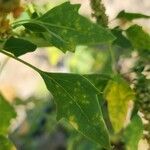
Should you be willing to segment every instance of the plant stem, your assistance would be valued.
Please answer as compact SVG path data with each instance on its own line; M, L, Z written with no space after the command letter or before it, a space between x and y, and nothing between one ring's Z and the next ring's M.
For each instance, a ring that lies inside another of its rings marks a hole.
M110 42L109 47L110 56L111 58L112 70L114 74L117 74L116 66L116 62L114 52L113 54L112 44Z
M16 57L9 53L3 50L0 50L0 54L1 53L14 59L29 67L38 72L41 72L39 69L27 62L17 57Z

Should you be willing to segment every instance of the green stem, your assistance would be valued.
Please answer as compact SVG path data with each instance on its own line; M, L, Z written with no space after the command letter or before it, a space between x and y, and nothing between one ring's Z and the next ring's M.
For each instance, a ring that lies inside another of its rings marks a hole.
M16 60L29 67L38 72L41 72L39 69L29 63L28 63L25 61L17 57L16 57L9 53L3 50L0 50L0 54L1 53Z
M114 53L112 48L112 44L110 42L109 47L110 56L111 58L112 70L114 74L117 74L116 66L116 62Z

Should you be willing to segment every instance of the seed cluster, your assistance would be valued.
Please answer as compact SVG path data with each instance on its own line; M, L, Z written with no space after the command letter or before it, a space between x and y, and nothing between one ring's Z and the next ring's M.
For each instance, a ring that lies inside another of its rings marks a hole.
M92 13L92 17L94 17L95 18L97 23L105 27L108 25L108 17L105 12L106 11L104 5L103 5L101 0L91 0L91 7L93 12Z
M143 74L144 71L146 71L148 75L150 72L150 68L145 69L145 67L147 63L145 61L146 59L143 60L140 60L138 61L136 67L135 65L134 70L135 74L136 72L137 78L135 81L136 98L136 103L140 112L143 114L143 118L146 120L144 124L144 131L145 129L144 136L144 137L148 142L150 146L150 79L148 79L146 75Z

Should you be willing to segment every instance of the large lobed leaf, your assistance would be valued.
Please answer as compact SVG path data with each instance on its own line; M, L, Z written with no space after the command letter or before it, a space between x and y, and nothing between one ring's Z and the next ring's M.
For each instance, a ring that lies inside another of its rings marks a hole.
M16 117L16 113L13 107L6 101L2 95L0 95L0 135L7 135L8 132L8 128L10 124L11 119Z
M94 141L98 143L103 147L107 149L110 149L109 137L108 133L107 128L103 119L103 117L100 104L99 103L97 95L100 94L99 92L89 80L84 76L79 75L75 74L64 74L50 73L39 71L39 72L44 80L47 87L54 97L57 107L57 119L65 118L74 128L85 136Z
M133 25L127 29L126 32L127 36L131 43L134 48L140 51L143 50L150 50L150 35L143 30L141 26L135 25Z
M114 37L109 30L102 27L89 21L88 19L78 14L78 12L80 5L76 4L77 5L72 5L68 2L66 2L52 9L42 16L36 19L30 21L26 23L24 23L24 26L28 29L33 31L34 32L42 32L45 39L46 40L51 44L62 50L63 52L70 51L74 51L76 46L79 45L87 45L103 43L108 43L112 42L115 38Z
M134 93L131 89L128 83L123 79L118 76L111 80L109 81L105 89L104 93L104 97L108 102L108 109L111 121L115 132L118 132L123 128L127 114L128 109L128 105L129 101L134 99Z

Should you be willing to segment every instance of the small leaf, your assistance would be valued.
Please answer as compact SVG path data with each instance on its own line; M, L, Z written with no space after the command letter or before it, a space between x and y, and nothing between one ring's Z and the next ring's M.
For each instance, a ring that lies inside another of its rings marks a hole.
M138 149L138 145L139 141L142 137L143 133L143 124L141 118L137 115L135 115L132 119L130 123L127 127L124 132L123 138L125 143L126 143L126 149L129 150L136 150Z
M114 37L109 30L91 22L89 20L82 16L78 14L78 12L80 5L72 5L68 2L66 2L49 11L45 14L44 15L37 19L32 20L26 23L24 23L24 26L28 29L33 31L34 32L43 32L44 37L45 35L45 40L49 41L49 43L56 47L60 49L64 52L69 51L74 51L76 46L79 45L90 45L102 43L108 43L112 42L115 38Z
M126 21L131 21L135 19L148 18L150 18L150 16L139 13L134 13L126 12L123 10L120 12L119 13L116 18L123 19L128 20Z
M6 101L2 95L0 95L0 135L4 135L8 133L8 128L10 124L11 119L16 117L16 114L14 108Z
M144 31L141 26L135 25L134 25L130 27L126 30L126 33L128 38L132 44L132 46L136 49L140 51L143 50L150 50L150 35L148 33L144 32Z
M0 135L0 150L15 150L14 146L13 145L9 140L10 139L5 138L5 137Z
M114 35L116 38L116 40L112 43L119 46L122 48L127 49L132 48L132 46L129 40L123 35L123 31L117 27L111 30Z
M26 53L34 51L37 47L36 45L26 40L18 38L12 37L10 37L5 43L3 47L3 49L11 53L12 53L17 57Z
M107 149L109 149L110 148L109 137L107 129L104 121L103 118L100 105L97 98L98 91L89 80L85 77L80 75L74 74L66 74L48 73L40 71L39 72L44 80L47 87L54 97L57 107L57 119L65 118L74 128L85 136L99 144L103 147Z
M134 93L131 89L129 85L126 81L121 78L117 76L117 77L112 80L109 81L105 89L104 93L104 97L108 102L108 109L110 117L111 122L116 133L117 132L118 132L123 128L125 121L128 109L128 102L134 98Z

